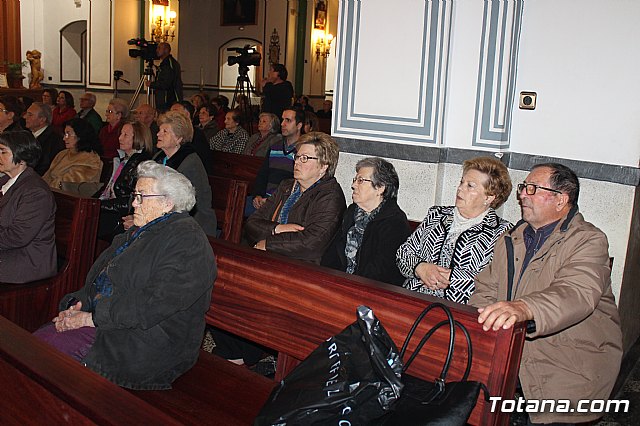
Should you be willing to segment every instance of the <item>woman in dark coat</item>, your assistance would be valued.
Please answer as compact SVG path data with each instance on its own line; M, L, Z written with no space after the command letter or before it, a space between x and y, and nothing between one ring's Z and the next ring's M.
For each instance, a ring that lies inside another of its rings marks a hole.
M338 146L330 136L318 131L303 135L296 143L297 152L294 165L294 179L285 179L279 186L274 195L268 198L264 205L249 217L245 226L245 230L248 241L258 249L270 251L297 259L318 263L338 228L345 209L345 200L341 187L333 176L337 165L339 153Z
M98 237L112 241L114 235L124 232L124 228L122 224L123 217L127 216L130 212L130 194L134 191L137 180L137 166L143 161L150 160L153 147L150 129L137 121L123 124L119 138L118 156L114 158L112 176L104 189L100 193L101 207Z
M23 283L45 278L55 275L57 271L57 259L54 230L55 226L55 200L50 188L33 169L39 158L41 151L39 144L30 132L26 131L0 133L0 172L5 174L0 180L0 256L0 283Z
M169 389L173 381L197 362L205 326L205 314L209 308L212 287L216 276L216 267L212 249L205 234L188 212L195 203L195 190L187 178L170 168L148 161L139 164L136 190L132 195L134 214L134 226L125 233L115 237L112 245L99 256L89 272L83 288L62 298L59 305L60 312L50 325L41 328L34 334L61 351L79 360L87 367L119 385L130 389L151 390Z
M397 204L397 196L399 184L399 178L392 164L380 158L365 158L356 163L356 176L352 179L353 202L346 211L340 228L336 234L331 245L324 254L321 264L339 270L396 285L402 285L404 277L398 269L395 259L397 249L407 238L411 232L406 215Z

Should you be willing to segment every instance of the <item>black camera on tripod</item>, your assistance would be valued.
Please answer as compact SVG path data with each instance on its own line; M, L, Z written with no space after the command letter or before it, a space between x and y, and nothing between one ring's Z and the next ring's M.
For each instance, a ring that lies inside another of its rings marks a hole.
M146 61L153 61L159 59L156 51L158 44L152 41L148 41L143 38L134 38L127 41L127 45L133 45L137 46L137 49L129 49L129 56L133 58L141 58Z
M251 46L247 44L242 48L235 47L227 48L227 51L232 51L240 54L237 56L228 56L228 65L231 66L238 64L240 67L259 66L261 59L261 54L257 52L256 48Z

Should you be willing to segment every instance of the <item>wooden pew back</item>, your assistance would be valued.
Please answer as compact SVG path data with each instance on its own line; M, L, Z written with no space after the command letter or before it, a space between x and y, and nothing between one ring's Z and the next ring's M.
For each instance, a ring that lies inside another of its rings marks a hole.
M322 341L339 332L355 320L355 308L362 304L370 306L399 347L402 343L413 321L428 304L440 300L401 288L346 274L218 240L210 239L219 267L207 320L210 324L271 348L279 352L276 380L281 379ZM492 396L513 397L524 337L523 323L509 330L484 332L477 322L477 313L474 308L447 302L457 320L468 328L473 342L473 364L469 380L479 380L486 384ZM432 380L439 375L445 356L444 349L448 341L448 331L442 330L435 334L408 371L425 379ZM470 424L505 424L508 416L489 412L490 405L480 398L470 420ZM456 336L455 355L448 380L460 379L466 365L466 347L462 336L460 332ZM421 333L446 317L439 311L433 311L424 322ZM409 353L414 350L418 339L409 346Z
M255 179L265 159L262 157L251 156L217 151L213 151L213 174L217 176L249 182L249 192L252 190Z
M57 313L57 304L64 294L75 290L81 286L95 258L95 244L99 214L99 200L90 198L79 197L70 193L53 190L57 206L55 220L55 232L58 257L62 262L57 275L53 277L29 283L16 285L0 284L0 314L28 330L32 331L48 321Z
M215 176L208 176L209 182L212 189L212 205L216 215L218 226L222 231L220 238L229 241L239 243L241 238L244 208L249 184L245 181Z

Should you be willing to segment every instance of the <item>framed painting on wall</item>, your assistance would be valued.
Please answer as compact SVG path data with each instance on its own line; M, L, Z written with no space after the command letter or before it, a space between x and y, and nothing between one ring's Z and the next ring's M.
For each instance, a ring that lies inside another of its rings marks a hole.
M327 0L317 0L315 8L314 19L314 29L320 30L324 31L326 26L327 14Z
M258 9L256 0L222 0L222 15L221 26L242 25L257 25L257 15Z

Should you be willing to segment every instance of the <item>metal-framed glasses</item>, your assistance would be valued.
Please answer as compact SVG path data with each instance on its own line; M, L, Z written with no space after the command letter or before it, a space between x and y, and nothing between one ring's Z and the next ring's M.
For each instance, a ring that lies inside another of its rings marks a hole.
M522 191L526 189L526 194L529 195L534 195L538 189L540 189L560 194L563 192L554 189L545 187L530 183L521 183L517 185L518 194L519 193L523 192Z
M310 160L320 160L318 159L320 158L306 155L296 155L298 154L294 155L294 161L299 161L302 163L306 163Z
M354 177L351 182L355 184L357 182L358 185L361 185L365 182L371 182L373 185L373 180L361 177Z
M164 197L167 195L163 194L143 194L138 192L134 192L130 194L130 203L136 202L138 204L142 204L144 199L146 198L157 197Z

